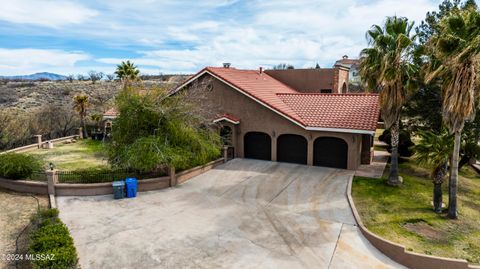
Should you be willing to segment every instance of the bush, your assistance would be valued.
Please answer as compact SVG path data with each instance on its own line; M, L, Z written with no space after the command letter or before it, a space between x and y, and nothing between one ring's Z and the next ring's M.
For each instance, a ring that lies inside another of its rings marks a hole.
M32 156L22 154L14 153L9 153L5 154L0 154L0 176L11 179L24 179L30 177L34 172L42 169L42 166L39 160Z
M133 88L125 90L117 96L116 105L120 115L115 119L115 127L112 131L112 140L108 147L110 163L115 167L143 171L150 171L162 166L173 166L179 171L207 163L221 156L221 140L218 132L213 129L206 127L205 122L210 122L203 117L201 111L197 111L199 107L182 95L171 96L165 89L150 89L146 94L140 94L138 90Z
M33 219L34 230L30 235L30 254L34 256L45 256L50 258L44 259L37 259L32 261L32 268L77 268L78 257L76 251L73 241L66 226L58 217L58 209L50 209L48 210L41 210Z
M414 152L412 148L414 144L411 139L411 136L409 132L405 130L400 130L399 139L398 152L400 156L406 157L410 157L412 156ZM388 144L387 151L391 153L391 135L389 130L385 130L379 137L379 140Z

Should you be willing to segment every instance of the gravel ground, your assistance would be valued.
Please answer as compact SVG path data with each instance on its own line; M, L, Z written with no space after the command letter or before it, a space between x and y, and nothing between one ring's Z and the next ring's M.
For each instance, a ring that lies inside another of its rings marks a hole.
M0 188L0 264L0 268L15 268L14 262L8 262L9 254L15 254L15 241L17 236L29 222L30 218L36 211L38 207L37 204L37 200L28 194L17 193L8 191ZM48 207L48 197L36 195L39 201L41 207L45 208Z

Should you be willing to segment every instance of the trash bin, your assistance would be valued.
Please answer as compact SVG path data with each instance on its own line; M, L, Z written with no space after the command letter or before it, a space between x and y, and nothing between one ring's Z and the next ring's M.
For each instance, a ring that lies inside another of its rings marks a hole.
M112 183L113 189L114 199L121 199L125 197L125 182L123 181L115 181Z
M137 179L135 178L127 178L125 181L126 187L126 191L127 195L126 196L127 198L131 198L136 197L137 191Z

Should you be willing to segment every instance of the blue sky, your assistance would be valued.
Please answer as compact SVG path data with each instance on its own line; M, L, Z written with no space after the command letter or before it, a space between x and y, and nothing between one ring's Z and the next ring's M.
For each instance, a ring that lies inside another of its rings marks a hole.
M273 1L259 0L200 0L195 1L171 0L100 1L86 0L16 0L3 2L0 14L0 75L15 75L46 71L62 74L84 74L91 70L113 73L116 65L123 60L132 59L144 74L173 73L193 73L206 66L219 66L224 62L231 62L233 67L257 69L260 65L267 68L280 63L289 63L298 68L315 66L317 62L323 67L331 67L335 60L346 54L354 58L366 44L364 36L366 30L373 24L381 24L385 17L393 15L405 16L417 22L424 19L426 12L436 9L440 1L422 0L393 0L377 1L355 0L316 1L308 0L277 0Z

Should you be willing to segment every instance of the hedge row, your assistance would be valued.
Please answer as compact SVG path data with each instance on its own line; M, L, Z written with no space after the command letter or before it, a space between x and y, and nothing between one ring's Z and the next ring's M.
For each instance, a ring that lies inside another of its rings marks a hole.
M73 238L70 236L69 231L65 224L58 218L59 211L56 209L50 209L46 210L41 210L32 218L33 229L30 235L29 255L41 258L32 260L32 268L44 269L47 268L51 269L56 268L77 268L78 258L76 250L73 242Z

